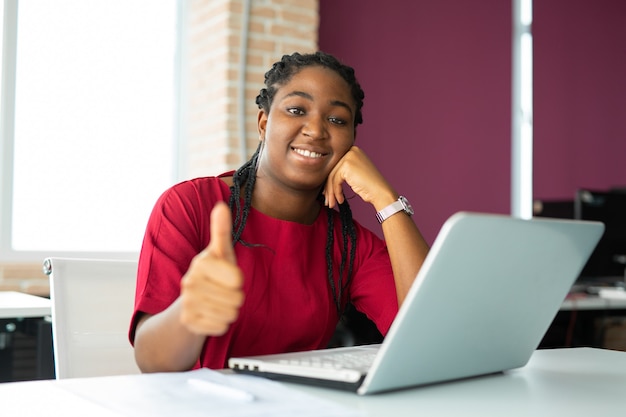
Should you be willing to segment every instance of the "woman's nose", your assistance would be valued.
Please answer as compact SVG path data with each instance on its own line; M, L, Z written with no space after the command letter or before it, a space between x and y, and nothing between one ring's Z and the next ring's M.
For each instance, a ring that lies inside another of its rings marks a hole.
M303 126L302 131L303 134L314 139L322 138L326 136L326 131L324 121L320 118L314 117L310 117Z

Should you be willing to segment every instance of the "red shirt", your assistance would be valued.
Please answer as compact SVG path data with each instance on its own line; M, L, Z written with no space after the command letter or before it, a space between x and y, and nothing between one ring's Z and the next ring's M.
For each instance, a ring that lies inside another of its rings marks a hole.
M309 225L274 219L252 208L241 239L255 246L234 245L237 261L244 274L245 300L238 318L223 336L208 337L196 367L223 368L231 356L255 355L324 348L328 343L339 320L328 280L325 250L328 226L327 210L323 209L314 223ZM228 201L231 193L229 187L218 177L206 177L183 182L172 187L159 198L149 219L140 255L134 313L129 334L132 343L139 311L154 315L165 309L179 296L181 279L194 256L205 248L210 240L210 212L217 200ZM351 303L375 322L382 334L386 334L398 310L397 299L391 266L385 243L373 233L356 222L357 241L353 280L349 290ZM342 241L340 216L333 210L335 234L333 263L336 279L341 261Z

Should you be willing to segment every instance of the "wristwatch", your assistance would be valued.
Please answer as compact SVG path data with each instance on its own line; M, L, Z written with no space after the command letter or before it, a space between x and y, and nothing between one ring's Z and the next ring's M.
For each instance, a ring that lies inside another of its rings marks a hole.
M398 212L403 211L410 216L414 214L414 210L408 201L404 196L399 196L398 200L384 208L376 213L376 217L380 224L385 220Z

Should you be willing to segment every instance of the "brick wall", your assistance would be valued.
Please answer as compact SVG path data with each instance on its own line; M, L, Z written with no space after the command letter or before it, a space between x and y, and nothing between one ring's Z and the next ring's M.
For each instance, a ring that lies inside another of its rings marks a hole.
M240 83L240 64L243 58L241 46L245 19L245 0L191 0L186 11L186 31L183 42L186 58L182 74L183 84L182 138L186 149L182 159L183 179L206 175L214 175L239 166L244 162L241 157L240 110L240 88L245 88L245 148L246 160L254 151L259 143L256 123L258 110L253 100L263 86L264 74L284 53L316 51L317 47L319 17L318 12L318 0L250 0L244 85Z
M0 266L0 291L14 291L23 292L35 295L45 296L49 296L49 284L48 277L43 272L41 263L2 263Z

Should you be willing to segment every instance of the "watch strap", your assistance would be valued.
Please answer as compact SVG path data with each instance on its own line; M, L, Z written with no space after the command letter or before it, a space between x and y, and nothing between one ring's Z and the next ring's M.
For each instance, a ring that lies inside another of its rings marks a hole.
M376 213L376 217L379 223L381 223L388 218L400 211L406 210L403 204L400 200L396 200L395 202L385 207L381 210Z

